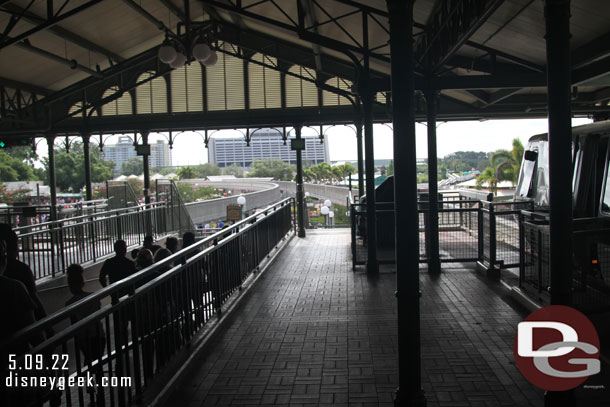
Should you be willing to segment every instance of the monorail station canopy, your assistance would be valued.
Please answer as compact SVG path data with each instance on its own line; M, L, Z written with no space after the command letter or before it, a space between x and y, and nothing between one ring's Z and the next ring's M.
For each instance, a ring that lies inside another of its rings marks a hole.
M246 143L252 130L263 127L292 128L297 139L303 126L355 124L359 154L360 195L364 193L364 161L366 157L368 258L367 272L377 273L374 178L373 122L392 122L394 134L397 292L399 330L399 402L422 406L420 367L417 194L414 121L428 122L429 179L436 180L436 120L473 120L548 117L550 147L551 235L552 303L569 305L570 259L571 179L571 116L576 115L604 119L610 110L610 6L606 0L472 0L362 1L340 0L181 0L0 1L0 138L8 145L43 136L49 141L49 161L53 170L53 140L57 137L82 136L87 170L90 140L104 145L104 135L127 132L140 134L137 142L146 146L150 132L169 132L170 140L181 131L246 128ZM429 271L438 271L438 243L437 184L430 182L430 199L431 255ZM302 179L297 175L297 201L303 202ZM145 157L145 189L150 185ZM298 204L301 226L303 204ZM51 170L50 183L54 191L54 176Z

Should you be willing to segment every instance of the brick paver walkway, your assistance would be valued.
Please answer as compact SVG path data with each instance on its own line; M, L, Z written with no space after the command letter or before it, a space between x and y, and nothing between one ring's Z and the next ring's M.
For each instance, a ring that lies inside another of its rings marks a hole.
M167 406L250 405L276 405L391 406L397 382L397 344L395 302L395 274L390 272L371 278L361 271L351 272L348 230L311 231L305 240L295 238L271 268L262 276L208 347L196 358L186 379L178 385ZM425 271L421 273L422 304L422 351L424 386L429 406L542 406L542 394L524 380L513 363L512 348L515 326L524 318L500 298L472 271L455 268L432 280Z

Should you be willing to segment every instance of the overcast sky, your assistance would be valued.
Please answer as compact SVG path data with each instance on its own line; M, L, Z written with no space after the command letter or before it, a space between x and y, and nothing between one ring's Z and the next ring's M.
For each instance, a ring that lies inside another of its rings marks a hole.
M531 136L547 132L547 119L525 119L521 120L495 120L483 121L439 122L437 128L437 151L440 158L456 151L480 151L487 152L499 149L510 149L513 138L518 137L525 144ZM203 142L203 132L187 132L176 135L172 156L174 166L194 165L208 162L207 150ZM357 160L356 138L354 130L343 126L325 128L325 139L329 144L330 161ZM388 125L374 125L374 149L376 159L393 159L392 132ZM417 158L427 158L426 125L416 124ZM212 137L228 137L243 136L243 131L232 130L210 132ZM39 155L46 156L46 141L41 141L38 145ZM105 136L105 144L115 143L119 136ZM158 139L166 139L166 135L152 134L149 139L153 142ZM573 119L573 125L590 123L589 119ZM318 134L312 128L303 128L303 135ZM94 136L94 144L98 142L100 136Z

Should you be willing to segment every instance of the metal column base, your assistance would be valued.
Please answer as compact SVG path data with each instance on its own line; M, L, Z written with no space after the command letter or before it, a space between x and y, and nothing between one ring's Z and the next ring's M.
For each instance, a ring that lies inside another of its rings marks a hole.
M424 407L428 404L424 394L424 391L422 390L407 400L407 396L401 397L400 387L395 390L396 397L394 403L394 407Z
M493 280L500 280L501 274L501 269L496 265L492 265L488 263L480 261L477 261L476 267L477 271L482 272L484 272L487 277Z

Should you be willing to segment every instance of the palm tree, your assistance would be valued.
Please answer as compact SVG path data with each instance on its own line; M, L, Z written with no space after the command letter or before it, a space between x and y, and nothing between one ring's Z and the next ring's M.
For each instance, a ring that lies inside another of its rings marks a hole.
M341 170L340 166L333 166L331 170L332 173L331 182L333 177L337 182L338 183L343 179L342 172L342 168Z
M332 181L332 177L333 175L331 167L328 163L323 162L318 164L311 167L310 170L314 175L316 180L319 182L328 181Z
M477 186L481 187L483 184L488 183L490 192L496 195L498 181L496 169L492 167L486 167L484 171L477 177L476 182Z
M510 181L515 185L517 184L522 160L524 152L524 148L519 139L515 138L512 142L512 150L498 150L490 154L490 161L491 167L487 167L477 178L477 185L480 186L487 182L489 186L490 191L495 194L497 190L497 184L501 181Z
M517 184L524 152L524 148L519 139L515 138L512 142L513 147L511 151L503 150L499 150L491 154L490 158L490 162L496 169L498 179L511 181L515 185Z
M190 179L194 178L195 174L193 168L192 168L188 166L187 167L183 167L178 170L177 174L181 180L184 179Z
M311 170L307 169L306 169L304 170L303 171L303 178L307 181L305 182L310 182L314 180L315 180L315 176Z

